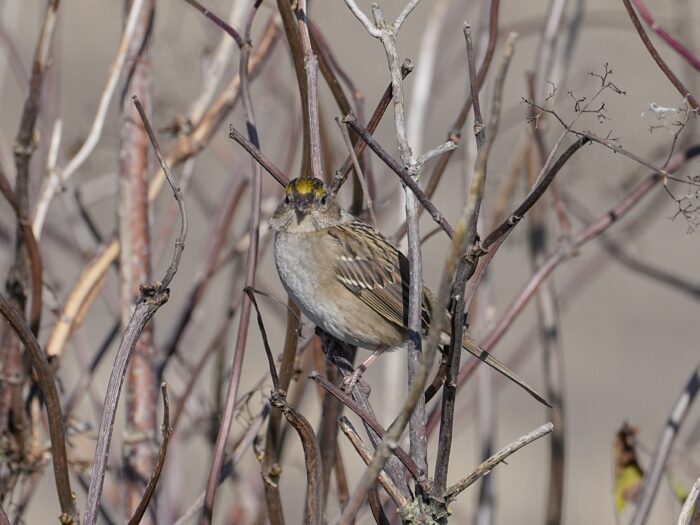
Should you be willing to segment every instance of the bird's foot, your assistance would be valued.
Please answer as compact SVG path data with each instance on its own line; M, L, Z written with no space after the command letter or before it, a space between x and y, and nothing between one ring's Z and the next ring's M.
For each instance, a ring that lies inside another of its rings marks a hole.
M351 395L356 385L359 386L366 396L369 396L371 389L368 383L363 379L362 375L364 371L362 367L358 367L353 373L347 375L343 378L342 385L342 389L346 394Z

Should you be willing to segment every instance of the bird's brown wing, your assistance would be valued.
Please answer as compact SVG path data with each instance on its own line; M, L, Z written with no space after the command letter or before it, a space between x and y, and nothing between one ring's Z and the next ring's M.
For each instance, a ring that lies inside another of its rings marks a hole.
M340 256L336 262L336 277L343 285L389 322L406 329L410 279L409 263L406 257L375 229L359 220L331 227L328 232L342 248ZM429 300L424 291L422 319L422 330L426 332L430 322L430 308Z
M406 329L410 278L408 259L375 229L361 221L353 221L329 228L328 233L342 248L336 264L336 277L343 285L376 312L395 325ZM519 385L539 401L551 407L546 400L503 364L480 347L465 333L463 343L464 348L481 360ZM422 329L426 334L430 324L430 312L436 303L433 294L423 286ZM448 314L446 321L447 331L449 332L450 319Z

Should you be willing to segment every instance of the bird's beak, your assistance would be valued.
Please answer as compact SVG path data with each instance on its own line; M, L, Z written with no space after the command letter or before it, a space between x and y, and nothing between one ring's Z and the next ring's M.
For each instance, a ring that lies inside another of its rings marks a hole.
M311 203L311 198L309 197L302 196L297 198L294 202L294 208L296 213L298 217L301 216L306 215L307 212Z

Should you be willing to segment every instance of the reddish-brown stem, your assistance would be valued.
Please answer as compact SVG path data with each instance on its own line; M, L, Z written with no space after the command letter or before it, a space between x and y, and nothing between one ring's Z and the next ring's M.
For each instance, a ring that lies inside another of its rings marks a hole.
M630 18L642 41L654 60L665 75L683 97L687 99L691 107L697 111L700 111L700 104L696 98L689 91L661 57L646 33L632 5L630 0L622 0Z
M121 99L121 111L119 181L119 201L120 279L121 324L123 330L130 321L134 304L139 299L141 283L151 282L151 246L148 196L149 146L148 135L138 116L138 110L127 95ZM148 479L156 464L157 403L158 383L156 376L156 361L152 327L150 322L143 330L135 345L131 366L128 370L126 388L126 417L122 453L126 477L126 515L135 515ZM155 1L148 0L139 14L133 39L128 46L125 62L126 70L130 73L123 82L121 93L138 97L146 113L150 112L152 64L150 54L150 43L155 12ZM125 12L128 16L131 1L125 1ZM149 516L145 516L144 524L155 523Z
M243 300L232 366L232 373L227 391L225 405L220 424L208 477L200 524L207 525L211 523L213 514L213 505L223 460L226 442L228 437L236 403L247 339L252 304L249 297L245 296ZM255 276L258 257L262 188L262 176L259 164L252 160L252 180L251 211L249 229L249 243L247 255L245 288L255 287ZM252 103L248 73L248 63L251 51L250 32L253 18L257 12L259 0L252 7L247 19L244 40L245 44L241 48L239 67L239 73L241 80L241 95L246 126L250 140L256 148L260 149Z
M671 47L696 70L700 71L700 59L693 54L692 52L656 22L653 16L642 0L634 0L634 4L647 25L655 32Z
M548 256L516 298L506 310L500 320L482 342L481 347L489 352L495 346L541 285L560 263L569 258L574 250L604 232L636 206L663 178L659 173L653 173L646 178L606 213L582 229L569 240ZM694 153L692 149L684 153L676 156L668 165L667 171L671 173L681 168ZM477 363L473 362L464 367L460 373L458 383L460 387L470 377L476 367Z

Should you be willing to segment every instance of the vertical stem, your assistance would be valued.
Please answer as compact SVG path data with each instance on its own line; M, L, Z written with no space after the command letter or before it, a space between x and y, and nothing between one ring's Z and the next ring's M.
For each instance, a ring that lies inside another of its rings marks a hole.
M561 523L565 482L565 432L563 386L563 355L559 334L560 328L558 307L553 283L549 281L537 292L538 324L543 350L546 390L545 395L552 405L550 416L554 425L550 443L549 483L546 521L546 525L556 525ZM529 233L529 248L532 268L534 272L545 260L548 249L548 233L543 214L543 205L541 201L530 210ZM544 161L544 151L536 152L534 139L530 155L533 160L529 164L529 187L533 186Z
M408 229L408 251L410 278L410 285L408 311L408 328L409 334L407 345L408 388L410 392L416 382L422 354L421 328L423 292L422 294L422 263L420 247L420 236L418 224L418 205L415 195L408 187L404 187L405 197L405 206ZM380 8L375 3L372 8L375 25L382 30L381 40L385 50L391 76L395 129L400 157L403 165L409 169L416 163L407 139L404 106L403 81L394 32L387 28ZM427 469L427 441L425 429L425 408L424 397L420 396L409 421L410 455L424 473Z
M199 523L203 525L212 523L214 499L223 462L224 450L228 438L236 404L247 340L252 304L247 293L243 298L238 330L233 357L232 374L227 391L225 404L218 433L206 487L204 504ZM245 288L254 288L258 258L262 187L262 175L260 166L253 158L252 162L252 180L251 211L249 227L249 235L250 241L247 252ZM247 132L250 140L256 148L260 150L260 143L256 127L251 94L248 67L251 50L250 31L260 0L256 0L247 18L244 37L239 64L239 73L241 81L241 97Z
M121 110L122 117L119 180L119 233L122 249L120 255L121 318L123 330L132 316L133 306L139 295L140 284L151 281L151 261L148 205L149 139L130 96L137 96L148 112L151 107L151 81L152 70L150 51L155 5L155 0L150 0L140 13L135 32L127 52L126 71L130 72L122 87ZM126 475L126 515L133 515L138 505L156 461L157 411L158 382L156 378L152 323L148 323L137 343L127 377L126 392L126 427L124 432L123 457ZM155 523L154 512L144 515L143 523ZM124 8L127 16L133 0L126 0Z

